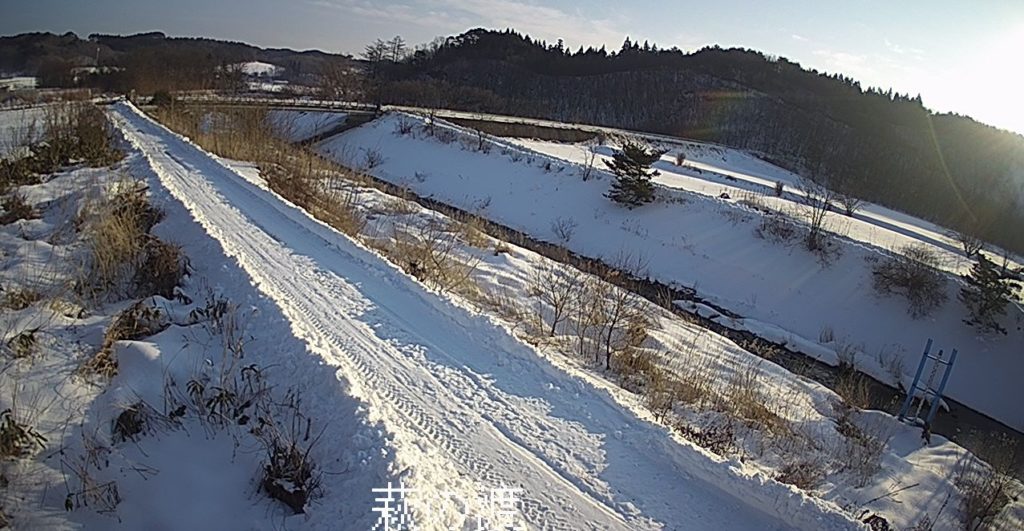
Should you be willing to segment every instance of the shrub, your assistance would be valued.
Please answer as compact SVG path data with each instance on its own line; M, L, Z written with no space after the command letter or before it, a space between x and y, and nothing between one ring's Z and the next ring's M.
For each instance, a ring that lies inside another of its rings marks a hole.
M184 414L184 409L171 413L170 416L165 416L143 401L139 401L123 409L113 421L111 426L112 440L115 444L120 442L137 441L141 436L146 435L158 429L165 429L177 425L177 418Z
M775 476L776 480L782 483L789 484L803 490L813 490L821 484L825 477L825 472L824 464L818 460L800 460L786 463Z
M91 374L109 378L117 374L118 364L113 352L113 346L118 341L139 339L153 335L161 331L167 327L167 321L162 312L157 308L138 302L118 314L106 331L100 350L79 369L82 374Z
M42 299L42 294L34 290L22 288L9 290L5 292L2 305L8 309L18 311L26 308Z
M874 430L863 428L854 423L853 416L848 413L843 413L837 424L837 431L844 436L843 444L836 448L837 453L836 460L841 463L839 472L849 472L855 480L855 486L859 488L864 486L879 472L883 453L888 444L891 434L878 432L882 425L877 423Z
M757 235L762 238L781 243L788 243L794 241L797 236L797 232L796 227L792 220L783 214L779 213L763 213L760 224L756 230Z
M162 90L154 93L150 102L150 104L159 107L169 107L174 105L175 101L173 96L167 91Z
M734 421L725 416L721 416L702 428L681 424L676 426L685 437L700 446L720 456L726 456L734 453L737 449L737 438L734 426Z
M174 289L179 283L185 272L185 262L183 254L179 246L167 243L155 238L151 238L146 241L143 251L143 256L135 272L134 282L137 296L147 297L153 295L159 295L170 300L174 295Z
M431 222L415 233L403 231L396 228L390 242L381 246L381 251L386 254L408 273L422 282L427 283L444 292L455 290L472 281L471 275L477 264L476 259L464 260L458 256L460 241L458 232L439 222Z
M45 448L47 439L28 423L16 418L14 411L9 408L0 413L0 458L17 458L29 456L36 450Z
M776 197L782 197L784 193L784 183L781 181L776 181L775 185L774 186L774 193Z
M37 334L40 328L33 328L18 333L8 340L7 345L7 349L15 359L21 359L30 357L35 351L38 345Z
M912 245L903 248L897 255L881 262L873 270L873 282L875 290L884 294L898 294L904 296L908 303L908 312L914 319L929 314L932 310L944 303L947 298L946 289L946 278L937 268L938 260L934 252L923 245Z
M574 218L570 217L564 217L558 216L551 224L551 231L561 243L565 244L569 242L572 238L578 225Z
M38 218L38 214L34 208L28 204L24 196L14 193L4 198L2 205L4 212L0 217L0 225L7 225L20 220Z
M962 512L965 527L972 530L981 529L987 529L995 523L1014 495L1012 481L1009 477L996 471L991 467L972 458L964 466L954 482L963 495Z
M293 396L286 403L275 406L260 417L259 422L251 431L263 445L266 452L260 483L263 490L272 498L282 502L298 514L304 513L306 506L310 500L320 495L322 474L311 456L320 436L312 436L312 420L301 413L298 408L298 398Z

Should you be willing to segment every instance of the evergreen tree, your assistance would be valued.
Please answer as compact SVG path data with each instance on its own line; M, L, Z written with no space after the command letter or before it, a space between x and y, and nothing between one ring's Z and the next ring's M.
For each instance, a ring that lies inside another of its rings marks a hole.
M615 175L615 180L606 196L617 203L625 205L630 208L654 201L654 187L652 183L652 178L659 175L658 171L649 169L651 165L660 158L664 151L649 150L639 144L627 141L621 152L614 155L613 160L604 162Z
M998 317L1005 314L1005 309L1012 291L1012 284L1006 279L1002 278L998 269L984 254L979 252L977 256L978 260L973 267L969 275L964 275L964 279L967 285L962 288L959 297L970 313L970 319L964 322L986 331L1008 333L998 322Z

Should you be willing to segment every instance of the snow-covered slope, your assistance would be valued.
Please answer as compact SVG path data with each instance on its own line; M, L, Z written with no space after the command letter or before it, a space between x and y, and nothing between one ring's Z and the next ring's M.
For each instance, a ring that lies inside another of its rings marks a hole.
M750 327L773 328L779 337L795 346L813 344L829 334L836 338L811 352L828 363L837 363L836 350L854 348L858 367L886 381L909 383L926 340L932 337L940 349L958 348L962 355L947 389L949 395L1018 429L1024 428L1024 415L1016 405L1024 398L1024 391L1015 382L1024 369L1021 335L1011 317L1009 336L981 338L961 321L967 316L956 300L957 283L950 281L946 288L950 301L925 319L910 319L903 299L877 296L872 288L871 266L885 257L876 247L839 240L840 256L825 264L800 248L781 245L754 236L760 217L750 210L700 194L662 188L663 201L634 210L620 208L603 197L610 177L601 173L586 183L579 178L579 166L514 145L498 141L488 154L474 151L475 135L455 133L447 144L420 134L396 134L397 121L417 118L390 116L335 137L321 145L322 152L358 167L369 149L381 153L383 162L369 171L377 177L490 218L543 239L559 242L551 227L563 223L576 226L568 242L560 242L575 251L594 257L612 257L624 253L645 259L652 277L694 288L711 301L748 318Z
M654 180L664 186L716 197L724 193L736 200L752 199L774 210L794 214L806 210L799 187L801 179L798 175L737 150L705 144L682 142L678 144L663 144L669 151L654 165L660 173ZM827 228L853 240L894 251L909 245L924 244L935 251L941 267L955 273L967 273L973 261L965 257L959 243L949 236L949 231L937 225L885 207L865 202L852 217L839 214L830 217ZM515 143L532 150L576 163L585 163L587 150L595 150L597 168L604 168L603 161L610 160L616 150L608 146L594 146L590 143L575 144L516 138ZM676 165L673 158L681 149L687 158L683 166ZM777 198L772 191L776 183L783 183L784 195Z
M847 517L783 485L740 473L695 447L677 444L665 431L622 408L604 391L585 380L569 376L485 318L438 298L361 246L309 218L305 213L238 175L191 144L150 121L127 104L115 108L115 120L131 143L143 152L159 180L252 279L256 286L279 306L295 332L326 365L334 367L351 382L351 392L365 402L372 418L386 425L407 484L426 492L469 496L484 488L522 488L523 518L528 526L548 529L682 527L701 529L826 529L856 527ZM461 526L460 516L438 513L434 525Z

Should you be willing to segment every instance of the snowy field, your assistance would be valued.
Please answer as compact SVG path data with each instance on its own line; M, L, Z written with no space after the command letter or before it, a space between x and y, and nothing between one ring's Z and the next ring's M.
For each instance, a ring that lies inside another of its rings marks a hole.
M1016 405L1024 399L1024 392L1015 382L1024 369L1019 311L1012 310L1006 322L1010 335L984 338L962 322L967 315L956 299L957 281L950 277L945 288L950 301L924 319L910 319L904 299L878 296L872 288L871 266L886 257L878 246L837 239L835 256L825 264L796 245L785 245L761 238L754 234L762 216L753 210L702 194L665 187L660 190L663 200L636 210L621 209L603 197L611 176L600 171L588 182L581 181L579 165L496 139L489 153L474 151L475 136L452 126L448 144L420 133L404 135L396 133L398 121L418 119L392 115L325 141L320 150L356 167L362 165L368 152L379 153L384 161L368 171L379 178L470 211L589 256L611 258L622 254L643 258L652 277L693 288L713 303L743 316L745 329L771 330L777 338L830 364L839 363L837 351L854 351L856 367L890 383L909 385L925 342L932 337L937 347L948 351L956 347L962 354L947 388L948 395L1015 428L1024 429L1024 412ZM558 226L574 227L567 241L561 242L553 229ZM844 221L846 216L831 216L832 220Z

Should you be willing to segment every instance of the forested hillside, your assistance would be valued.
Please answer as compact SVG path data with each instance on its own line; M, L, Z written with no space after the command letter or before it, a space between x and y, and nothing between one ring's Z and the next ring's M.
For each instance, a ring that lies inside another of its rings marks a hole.
M282 76L292 82L316 85L325 70L350 68L355 63L350 57L315 51L299 52L287 49L265 49L242 43L202 38L177 38L154 32L127 36L94 34L83 40L73 33L58 36L50 33L34 33L0 38L0 72L19 73L38 76L42 86L88 86L110 91L151 93L162 90L202 90L209 89L232 90L241 88L240 73L224 66L249 61L262 61L282 67ZM96 67L95 72L82 74L77 67Z
M264 61L284 68L284 75L291 83L319 87L321 97L500 113L626 128L712 141L749 150L770 161L828 183L832 188L976 235L1021 253L1024 247L1024 136L990 127L963 116L932 113L919 97L864 87L849 77L819 73L791 61L750 50L707 48L689 54L627 39L619 49L566 49L562 43L548 44L514 32L477 29L422 46L408 54L401 38L369 45L361 62L344 55L258 48L247 44L196 38L171 38L159 33L122 36L92 35L86 41L74 35L30 34L0 38L0 71L38 75L43 86L90 86L115 92L207 89L242 90L240 74L223 67L243 61ZM107 67L91 75L73 74L77 66Z
M689 54L627 40L620 50L591 49L566 50L561 42L550 45L510 31L475 30L418 51L399 63L382 60L383 67L367 69L377 73L377 101L477 110L621 127L708 140L754 151L783 166L805 172L843 191L975 234L1024 251L1024 137L956 115L933 113L924 107L920 97L865 88L850 78L807 70L796 63L749 50L708 48Z

